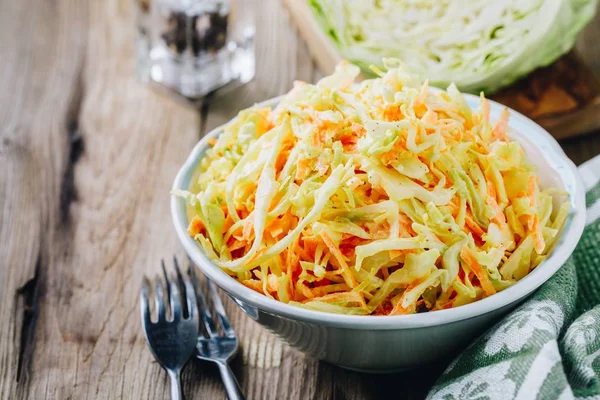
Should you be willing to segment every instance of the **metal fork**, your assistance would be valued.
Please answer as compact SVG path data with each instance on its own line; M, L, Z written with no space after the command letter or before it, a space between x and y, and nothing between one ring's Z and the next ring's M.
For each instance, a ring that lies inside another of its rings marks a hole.
M200 359L216 363L219 369L229 400L244 400L245 398L237 381L228 363L235 355L239 346L239 342L236 334L229 322L220 297L214 284L207 278L209 293L216 316L222 332L222 334L220 334L206 302L205 297L200 289L200 285L192 266L188 272L192 278L197 291L196 293L201 317L203 321L208 336L201 335L198 340L196 356Z
M151 351L159 363L167 372L170 378L171 394L171 400L183 400L180 375L182 369L194 353L199 332L199 320L194 287L190 279L182 275L175 257L174 264L176 275L176 280L169 280L163 259L162 263L163 277L159 277L155 280L154 295L157 317L156 323L152 321L149 304L150 288L150 283L145 276L140 296L140 301L142 320L145 335ZM166 290L170 305L170 319L167 318L167 310L163 288L163 282L166 282ZM182 298L185 297L185 304L182 304ZM185 292L182 296L181 290Z

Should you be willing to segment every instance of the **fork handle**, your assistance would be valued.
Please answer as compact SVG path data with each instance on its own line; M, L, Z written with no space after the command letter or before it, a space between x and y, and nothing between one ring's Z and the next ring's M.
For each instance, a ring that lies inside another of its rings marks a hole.
M183 396L181 382L180 371L173 371L169 370L168 373L170 380L170 386L171 400L183 400Z
M229 365L225 362L217 362L222 379L224 384L228 399L231 400L246 400L242 392L238 382Z

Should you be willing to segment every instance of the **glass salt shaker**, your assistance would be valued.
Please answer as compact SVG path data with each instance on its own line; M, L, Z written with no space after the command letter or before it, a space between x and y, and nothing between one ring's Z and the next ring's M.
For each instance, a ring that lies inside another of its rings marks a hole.
M137 72L142 81L153 83L191 100L198 99L217 89L225 87L236 87L249 81L254 77L255 67L254 44L255 23L253 9L247 0L137 0Z

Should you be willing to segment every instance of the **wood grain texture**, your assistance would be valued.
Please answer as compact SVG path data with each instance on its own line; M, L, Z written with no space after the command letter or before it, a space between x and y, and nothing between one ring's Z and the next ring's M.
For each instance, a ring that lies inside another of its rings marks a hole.
M0 6L0 51L3 61L0 76L0 160L1 167L0 182L0 288L2 322L0 326L0 390L4 398L27 398L29 385L34 380L31 362L36 350L43 346L36 327L43 305L39 300L46 290L47 267L61 249L51 246L66 223L61 214L61 193L65 193L65 177L68 171L71 133L69 127L77 97L77 78L82 59L81 32L85 19L77 2L48 3L38 4L33 1L5 2Z
M2 312L14 312L15 316L3 316L0 335L2 339L1 398L12 399L159 398L167 396L166 377L154 364L141 335L137 304L140 275L155 269L159 259L178 249L168 218L168 192L173 176L190 148L198 139L199 115L149 91L136 81L133 57L134 29L130 1L87 2L62 0L53 2L4 2L2 6L2 55L8 54L10 70L2 70L2 92L12 94L2 97L2 163L12 169L2 171L2 212L0 253L9 262L2 267ZM26 315L22 303L26 298L33 299L40 298L36 324L19 326ZM15 377L19 353L24 367L18 384ZM19 346L23 333L27 339Z
M316 65L319 69L327 74L332 73L334 68L342 58L334 44L319 25L306 1L288 0L282 0L289 11L295 23L296 28L300 31Z
M296 79L314 82L324 75L311 60L309 52L279 0L244 0L241 4L257 14L257 76L250 84L205 106L200 113L144 86L135 79L133 4L128 0L80 1L0 0L0 197L0 393L0 399L168 399L167 378L146 347L140 327L137 298L142 274L157 274L160 258L185 257L171 227L168 192L175 173L201 135L231 118L242 108L288 91ZM241 313L229 299L224 302L243 345L233 367L249 399L378 399L388 395L409 399L421 399L444 368L444 361L429 369L385 376L358 374L310 359L286 345ZM225 399L218 371L208 364L193 361L183 374L186 399ZM600 153L598 137L586 136L562 142L567 153L579 163ZM600 22L585 30L579 50L590 65L600 66L600 53L588 54L585 49L597 49Z
M600 154L600 132L596 132L577 137L560 140L559 143L570 159L577 165L579 165L588 160Z
M549 66L537 69L524 78L510 86L490 95L492 99L520 112L535 121L543 127L557 139L563 139L587 133L600 127L600 83L591 70L575 51L571 51Z

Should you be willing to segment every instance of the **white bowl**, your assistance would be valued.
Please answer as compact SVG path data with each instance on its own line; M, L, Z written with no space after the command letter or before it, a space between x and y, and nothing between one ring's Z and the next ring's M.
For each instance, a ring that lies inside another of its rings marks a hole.
M537 124L511 109L510 136L521 143L530 161L538 167L542 186L552 186L566 190L571 205L571 211L564 230L554 249L545 261L518 283L501 292L473 303L452 309L410 315L388 316L358 316L333 314L301 308L276 301L247 288L229 276L207 258L199 246L187 233L188 219L185 200L175 197L171 198L171 212L176 232L187 253L204 274L225 291L249 317L257 321L299 350L319 359L350 369L373 372L382 372L413 368L452 354L464 346L502 316L522 302L525 298L557 272L573 251L583 231L585 223L585 192L576 167L568 158L553 137ZM217 137L223 130L221 126L208 134L197 144L175 178L173 189L187 189L196 166L208 147L208 139ZM491 119L498 119L503 106L491 101ZM465 94L466 102L474 109L479 106L479 97ZM276 106L281 97L262 102L261 106Z

